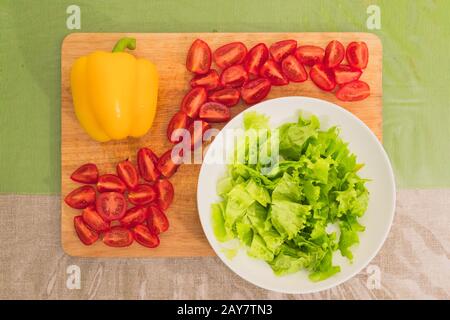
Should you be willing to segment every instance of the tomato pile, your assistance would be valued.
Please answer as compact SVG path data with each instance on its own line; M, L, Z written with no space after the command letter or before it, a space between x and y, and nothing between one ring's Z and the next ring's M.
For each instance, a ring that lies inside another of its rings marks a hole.
M84 185L70 192L64 199L67 205L76 209L82 209L82 213L74 217L74 226L79 239L86 245L91 245L101 237L106 245L114 247L125 247L131 245L134 240L144 246L151 248L157 247L160 242L159 235L169 229L169 222L164 211L169 208L174 196L174 188L168 179L176 170L177 166L172 162L170 153L166 153L159 158L148 148L141 148L137 155L137 168L130 160L125 160L117 164L116 174L107 174L99 175L99 171L96 165L91 163L85 164L73 172L70 179ZM144 182L139 181L142 177Z

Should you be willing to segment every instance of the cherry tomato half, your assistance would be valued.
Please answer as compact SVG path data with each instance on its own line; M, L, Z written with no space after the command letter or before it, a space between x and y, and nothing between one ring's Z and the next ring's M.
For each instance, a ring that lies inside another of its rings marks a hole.
M192 149L196 149L202 145L203 141L203 136L206 131L210 128L209 124L205 121L201 120L197 120L192 123L188 129L190 134L191 140L191 147Z
M340 64L344 58L345 54L345 49L341 42L340 42L336 40L332 40L327 46L325 50L325 54L324 58L323 63L327 68L332 68Z
M129 202L135 205L145 205L149 204L157 198L157 194L153 186L146 184L139 184L136 188L128 193L128 198Z
M129 228L133 227L146 221L148 213L148 208L140 206L135 206L126 211L126 214L119 220L120 224L124 227Z
M89 227L95 231L100 232L107 231L110 227L109 223L103 219L101 215L97 212L94 205L91 205L83 210L82 215L83 220Z
M168 209L173 200L174 196L174 189L172 184L169 180L165 179L160 179L155 183L155 187L157 191L158 195L158 199L157 202L159 207L164 210Z
M185 113L190 117L194 119L197 118L200 107L206 102L207 98L207 92L205 88L201 87L195 87L186 94L182 101L181 106L181 110Z
M150 230L154 232L155 234L159 234L168 230L169 226L169 222L165 213L156 206L153 205L148 208L149 212L147 220L147 224Z
M146 247L153 248L159 246L160 242L158 235L157 235L150 230L147 226L141 224L136 226L132 229L134 235L134 239L140 244Z
M254 104L264 99L269 93L271 88L271 84L269 80L265 78L258 78L248 82L242 87L241 92L243 100L247 104Z
M246 59L245 57L244 66L245 68L250 75L258 76L259 75L259 71L262 65L265 63L269 56L269 51L267 47L264 43L260 43L256 45L248 52Z
M78 209L83 209L96 202L96 194L95 189L91 186L82 186L74 190L67 195L64 200L66 204L73 208Z
M290 55L283 59L281 66L284 74L290 81L297 82L303 82L307 80L308 76L308 75L304 67L297 59L294 55Z
M174 155L174 159L172 159L172 150L174 149L167 150L159 159L157 164L157 168L162 175L167 178L171 177L177 170L181 163L182 162L181 155Z
M211 64L211 51L208 45L204 41L200 39L196 39L192 44L188 52L186 63L186 68L191 72L199 74L205 74L209 71Z
M316 46L308 45L304 45L306 46L300 46L296 49L295 54L296 57L302 65L312 66L319 63L322 63L325 54L325 50L323 48Z
M108 231L104 234L103 239L102 239L105 245L113 247L126 247L132 244L133 240L133 236L132 232L125 228L118 226L114 227L113 227Z
M295 40L283 40L274 43L270 46L269 50L272 57L276 62L281 63L282 60L289 55L293 53L296 49L297 45L297 41Z
M124 193L126 189L126 185L125 184L117 175L111 174L104 174L99 177L97 184L97 189L100 193L105 192L113 191L117 192Z
M106 192L100 194L96 202L96 209L103 219L107 221L112 221L121 219L124 215L126 211L127 207L126 199L122 193L114 192Z
M98 169L96 165L92 163L88 163L81 166L73 172L70 178L74 181L77 182L87 184L93 184L97 183L98 179L99 173Z
M367 67L369 55L368 48L365 42L351 42L347 47L346 51L346 55L347 61L348 62L350 66L352 66L356 68L363 69Z
M340 85L343 84L354 81L359 79L362 73L363 72L359 69L348 65L337 65L333 70L336 83Z
M224 122L228 121L231 117L231 113L229 108L223 104L215 102L206 102L201 108L199 114L199 118L205 121L210 122L217 123Z
M82 216L75 216L74 219L74 227L77 234L82 243L86 245L90 245L97 241L99 237L97 233L98 232L96 232L90 228L88 226L83 220Z
M355 101L362 100L366 98L370 95L370 89L369 85L365 82L358 80L345 84L339 88L336 92L336 96L339 100L346 101Z
M247 52L246 46L241 42L233 42L220 47L214 51L213 56L214 61L220 68L224 69L237 64L241 64L246 56Z
M225 69L220 76L220 84L226 87L239 87L243 85L248 79L248 74L244 67L241 65L234 65Z
M141 177L145 180L151 182L155 181L159 178L160 174L156 166L158 161L158 157L154 154L152 150L144 147L139 150L137 155L137 159L138 169Z
M278 64L273 60L269 59L264 64L261 68L260 71L260 76L266 78L270 81L272 85L277 86L281 86L286 85L290 82L289 81L282 71Z
M326 91L330 91L334 89L336 85L332 71L324 66L323 64L316 64L311 68L310 73L311 80L321 89Z
M191 120L183 111L179 111L171 119L167 128L167 136L169 141L173 143L177 143L181 141L182 139L182 132L178 132L174 133L177 129L187 129L192 121Z
M225 88L214 92L209 95L208 100L214 102L221 103L229 107L235 106L239 101L240 97L240 91L234 88Z
M116 170L119 177L125 184L128 188L130 190L132 190L138 185L139 181L139 177L138 172L136 168L133 163L128 160L125 160L117 164Z
M191 79L190 84L192 88L199 87L203 87L207 90L212 90L216 89L219 85L220 84L219 80L219 76L216 70L212 69L207 73L203 75L197 75L193 78Z

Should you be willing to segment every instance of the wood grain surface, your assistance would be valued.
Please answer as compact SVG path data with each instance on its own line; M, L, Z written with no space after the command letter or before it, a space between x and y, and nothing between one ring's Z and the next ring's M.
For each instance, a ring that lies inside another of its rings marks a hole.
M70 174L83 163L92 162L97 164L101 173L115 172L116 163L128 157L135 162L137 149L146 145L159 155L171 147L166 137L166 126L172 115L178 110L181 100L189 88L189 81L192 76L185 68L186 54L193 40L200 37L207 42L213 50L224 44L234 41L242 41L249 48L260 42L268 44L285 39L296 39L300 44L310 44L325 47L330 40L337 39L345 45L352 41L365 41L369 48L369 63L361 78L371 86L371 96L360 102L342 102L336 99L334 95L320 90L309 80L303 83L294 83L281 87L273 87L267 99L285 96L306 96L320 98L337 104L352 112L369 126L378 137L382 140L382 45L378 37L368 33L126 33L74 33L64 39L61 52L61 168L61 199L78 185L69 179ZM117 40L124 36L136 37L137 47L133 54L149 59L156 64L160 77L160 82L157 115L152 128L146 135L138 139L130 138L126 140L103 143L99 143L89 138L78 123L73 110L70 88L70 69L75 59L96 50L110 51ZM73 227L73 217L80 211L70 208L61 200L61 237L62 245L66 253L72 256L99 257L158 257L207 256L215 255L204 235L198 216L196 202L197 179L200 165L183 165L171 179L175 189L175 200L167 212L171 225L169 231L161 236L161 245L155 249L149 249L136 244L126 248L109 248L100 241L91 246L84 246L77 237ZM245 106L241 104L232 108L233 116L244 110Z

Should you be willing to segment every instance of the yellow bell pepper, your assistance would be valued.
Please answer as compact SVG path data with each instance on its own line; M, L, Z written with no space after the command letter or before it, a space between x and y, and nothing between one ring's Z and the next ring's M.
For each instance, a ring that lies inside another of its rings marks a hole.
M100 142L123 139L129 136L134 137L139 137L145 134L151 127L155 116L156 110L158 87L158 74L154 64L144 58L137 58L131 54L122 51L126 48L135 50L136 40L131 38L124 38L118 41L112 52L96 51L86 56L81 57L76 60L71 71L71 87L75 113L82 127L92 138Z

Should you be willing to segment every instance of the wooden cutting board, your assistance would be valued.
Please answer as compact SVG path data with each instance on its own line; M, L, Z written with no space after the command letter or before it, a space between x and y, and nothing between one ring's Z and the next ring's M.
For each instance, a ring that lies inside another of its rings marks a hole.
M213 50L224 44L235 41L242 41L249 48L262 41L268 45L276 41L286 39L296 39L300 45L307 44L325 47L330 40L337 39L345 45L352 41L365 41L368 45L370 57L368 66L361 78L371 86L371 96L360 102L341 102L331 93L321 91L309 80L303 83L294 83L281 87L273 87L267 99L285 96L307 96L319 98L333 102L349 110L366 123L381 140L382 136L382 44L377 36L367 33L135 33L73 33L63 40L61 55L61 165L62 169L61 188L61 229L62 245L66 253L72 256L101 257L166 257L189 256L209 256L214 254L203 232L198 216L196 204L197 181L200 165L183 165L171 179L175 189L175 200L167 212L170 222L170 230L161 236L161 245L155 249L149 249L136 244L126 248L109 248L100 241L91 246L85 246L79 241L73 227L73 217L81 212L67 206L63 200L64 196L80 185L70 180L70 174L83 163L92 162L98 165L100 173L113 173L117 162L127 158L135 162L137 149L146 145L159 155L171 147L166 137L166 127L173 114L178 110L182 99L189 88L189 81L192 76L185 68L186 55L191 43L198 37L207 42ZM130 138L126 140L103 143L99 143L89 138L78 123L73 110L70 88L70 69L75 59L96 50L110 51L118 39L125 36L137 38L137 47L133 54L149 59L156 64L160 77L160 82L157 115L152 128L146 135L138 139ZM245 106L241 104L232 108L233 116L244 110Z

